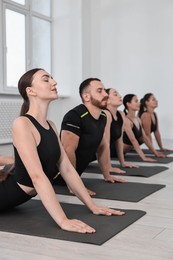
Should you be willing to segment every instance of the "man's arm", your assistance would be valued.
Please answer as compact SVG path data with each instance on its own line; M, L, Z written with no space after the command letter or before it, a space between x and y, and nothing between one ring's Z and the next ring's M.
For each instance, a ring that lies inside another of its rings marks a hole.
M66 130L62 130L61 135L61 142L68 157L71 163L76 170L76 156L75 152L78 146L79 140L80 137L72 132ZM88 189L87 188L89 195L91 195L92 196L96 194L95 192ZM68 186L70 192L72 192L72 190Z
M75 152L78 146L79 140L79 136L75 134L72 132L66 130L62 130L61 135L61 141L65 151L70 161L76 170L76 156Z

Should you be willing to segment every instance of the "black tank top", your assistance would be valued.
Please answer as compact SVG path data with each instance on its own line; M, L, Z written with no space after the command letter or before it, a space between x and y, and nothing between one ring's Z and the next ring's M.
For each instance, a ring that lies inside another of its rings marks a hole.
M157 117L155 113L154 112L155 121L154 123L151 117L151 131L150 129L151 133L156 131L157 129Z
M142 128L140 124L139 130L130 118L129 120L133 123L133 125L132 130L135 136L135 137L139 144L140 145L143 143L141 139L142 139ZM132 145L132 144L125 131L124 130L123 137L123 142L128 145Z
M151 118L151 122L150 133L155 132L157 129L157 117L155 112L152 114L154 114L155 122L152 120L152 116ZM143 112L143 114L146 113L148 112Z
M53 177L58 173L57 163L60 157L60 149L58 140L55 131L54 131L49 123L49 128L48 130L41 126L35 118L30 115L27 114L23 116L25 116L31 121L38 131L40 135L40 142L38 146L37 147L38 154L40 159L43 170L46 175L51 182L53 181ZM14 175L17 182L24 185L31 187L33 187L33 184L31 179L19 155L16 148L14 146L15 162L15 170ZM22 149L26 149L25 147Z
M110 133L110 143L114 143L115 141L121 137L122 131L123 120L121 115L119 111L117 111L116 116L117 114L117 119L116 121L111 113L112 119Z
M122 130L123 120L120 112L118 110L116 114L117 115L117 119L116 121L111 113L112 119L110 133L110 151L111 157L117 157L117 153L115 143L121 136L122 134Z

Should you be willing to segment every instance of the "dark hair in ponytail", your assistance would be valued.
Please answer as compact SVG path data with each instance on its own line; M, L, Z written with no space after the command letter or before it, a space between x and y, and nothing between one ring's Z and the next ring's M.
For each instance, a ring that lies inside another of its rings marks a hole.
M19 92L23 99L23 103L21 108L20 115L21 116L27 113L29 109L29 101L26 90L27 87L31 87L32 85L33 77L36 72L44 69L39 68L35 68L28 71L24 74L22 76L19 80L18 83L18 88ZM5 166L1 171L0 169L0 182L5 181L10 174L12 174L13 171L15 167L15 162L14 164L8 165ZM9 167L5 167L8 166L10 166L10 169Z
M107 88L109 89L105 89L105 92L109 95L111 88Z
M23 102L20 113L21 116L27 113L29 109L29 100L27 95L26 90L27 87L31 87L32 86L32 82L34 74L38 71L44 69L38 68L34 68L36 69L32 69L28 71L24 74L23 75L19 80L18 83L18 88L19 92L23 99Z
M148 101L153 94L152 93L148 93L144 95L144 96L140 101L140 108L138 114L139 117L141 117L141 116L147 109L146 105L146 101Z
M124 108L124 112L127 116L128 110L127 103L130 103L133 97L137 95L134 94L128 94L124 96L123 101Z

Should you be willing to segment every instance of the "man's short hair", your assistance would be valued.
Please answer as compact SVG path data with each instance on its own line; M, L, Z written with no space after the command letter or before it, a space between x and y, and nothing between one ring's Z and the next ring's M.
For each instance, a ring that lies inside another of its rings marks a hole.
M82 100L83 100L82 95L87 88L90 84L92 81L100 81L101 83L101 80L97 78L89 78L85 80L80 84L79 91L79 93Z

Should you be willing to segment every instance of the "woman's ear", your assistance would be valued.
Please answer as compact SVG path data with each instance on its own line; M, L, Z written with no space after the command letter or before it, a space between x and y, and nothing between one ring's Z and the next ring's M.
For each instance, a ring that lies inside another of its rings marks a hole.
M130 102L126 102L126 107L128 108L130 104Z
M150 102L151 101L147 100L145 102L145 106L147 106Z
M36 93L35 93L33 88L31 87L27 87L26 89L26 93L30 96L36 96Z

